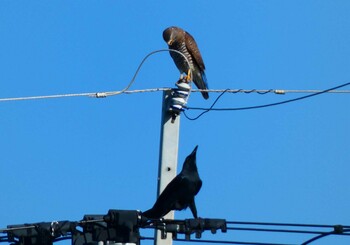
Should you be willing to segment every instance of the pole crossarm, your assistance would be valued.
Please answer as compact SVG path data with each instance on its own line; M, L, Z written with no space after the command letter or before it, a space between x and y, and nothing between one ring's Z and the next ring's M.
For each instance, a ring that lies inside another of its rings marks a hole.
M151 229L158 230L161 235L161 241L166 241L165 238L177 241L218 243L225 244L270 244L289 245L292 243L270 243L239 241L228 241L202 240L202 234L206 231L210 231L213 235L220 231L224 233L229 232L250 232L281 233L306 234L315 236L296 244L306 245L323 238L331 235L344 236L350 236L350 226L346 225L326 225L304 224L277 223L226 221L226 219L213 219L203 218L179 220L169 219L161 219L151 220L144 217L141 211L135 210L122 210L110 209L107 214L84 215L83 219L79 221L54 221L48 222L28 223L17 225L9 225L4 229L0 229L0 233L4 233L6 236L0 236L0 243L5 242L15 245L53 245L53 243L65 240L71 240L71 245L89 245L108 244L131 244L140 245L140 240L151 240L155 239L141 236L140 229ZM294 230L295 227L303 228L303 230ZM178 238L179 235L184 235L184 238ZM260 226L272 226L269 228L265 228ZM195 239L191 238L194 233Z
M144 229L149 228L159 230L162 235L162 239L166 239L166 233L171 233L174 239L179 234L184 234L186 239L190 240L190 235L196 233L196 238L200 238L202 233L207 230L216 233L219 229L223 232L227 232L226 224L226 220L220 219L195 219L177 220L169 219L149 220L142 216L142 211L132 210L120 210L110 209L106 215L84 215L83 219L79 221L63 221L41 222L28 224L8 225L6 229L0 229L0 233L6 233L8 236L0 238L0 242L7 242L18 245L51 245L58 241L71 239L73 245L97 244L101 242L112 244L115 243L129 243L139 245L141 239L140 228Z
M211 231L212 234L216 234L219 229L222 232L227 232L227 225L225 219L207 219L199 218L197 219L173 220L164 219L159 220L151 221L151 223L145 227L157 229L161 232L161 238L166 240L167 236L167 232L172 234L172 239L177 239L177 234L184 234L186 240L190 240L193 233L197 239L201 238L203 231Z

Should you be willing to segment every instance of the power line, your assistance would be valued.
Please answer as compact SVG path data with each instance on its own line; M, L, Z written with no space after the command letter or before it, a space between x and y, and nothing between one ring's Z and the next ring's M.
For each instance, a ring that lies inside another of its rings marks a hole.
M76 93L66 94L47 95L39 96L16 97L8 98L0 98L0 102L16 101L29 100L50 99L57 98L78 97L84 97L101 98L105 98L109 96L125 93L124 94L142 93L151 92L155 92L171 90L170 88L150 88L152 89L133 90L129 90L125 91L121 90L119 91L99 92Z
M316 234L317 236L307 240L301 245L307 245L317 240L330 235L350 235L350 225L344 225L303 224L287 223L252 222L236 221L227 221L224 219L200 219L170 220L164 219L147 221L142 218L142 214L138 211L126 210L109 210L107 215L85 215L83 220L77 221L57 221L18 225L11 225L6 229L0 229L0 233L7 233L7 236L0 236L0 243L5 242L14 242L17 244L24 244L20 241L28 241L25 239L33 239L31 244L40 244L40 241L48 240L54 242L71 239L77 244L84 244L88 241L93 242L95 236L104 241L112 240L125 241L124 239L139 240L153 240L154 238L140 236L139 228L147 229L148 228L160 230L164 234L168 233L173 235L174 241L183 242L226 244L257 245L295 245L295 243L282 243L224 240L209 240L201 239L201 234L206 230L210 230L214 235L218 229L224 232L230 231L267 232L295 233L306 234ZM306 228L299 230L289 229L286 227L301 227ZM177 238L177 234L184 234L186 239ZM310 228L327 229L327 231L313 230ZM258 228L263 226L277 227L275 228ZM197 239L190 239L194 232ZM118 229L121 233L116 232L109 229ZM81 232L77 227L84 228ZM227 225L233 225L233 227L227 227ZM122 231L126 231L125 235Z
M324 91L325 90L307 89L309 90L302 89L298 90L282 89L206 89L208 90L202 89L193 89L192 92L199 92L204 91L214 93L219 93L223 92L228 93L251 93L266 94L268 93L281 94L281 95L289 93L316 93ZM326 92L329 93L334 93L338 94L343 93L350 93L350 90L330 90Z
M32 96L14 97L0 98L0 102L20 101L29 100L52 99L58 98L79 97L101 98L105 98L111 96L122 94L126 94L149 93L156 92L169 91L173 88L162 87L164 88L154 88L131 90L110 91L102 92L92 92L74 93L47 95ZM253 93L262 94L260 95L271 93L279 95L282 95L290 93L319 93L324 91L322 90L298 90L276 89L216 89L212 89L204 90L194 89L190 91L197 93L197 92L206 91L210 93L223 93L221 92L230 93L243 93L248 94ZM326 93L343 94L350 94L350 90L331 90ZM199 109L197 108L190 108L193 109Z
M104 98L108 96L121 95L119 94L127 93L128 90L132 85L135 81L138 74L145 61L151 56L157 53L168 51L177 53L183 56L190 67L189 62L189 61L185 55L179 51L172 49L159 49L161 50L156 50L151 52L144 57L140 63L131 80L125 88L119 91L100 92L90 93L92 92L87 93L83 93L63 94L52 95L36 96L21 97L13 98L0 98L0 102L11 101L29 100L46 99L58 98L73 97L87 97ZM145 92L147 91L145 90L140 90L137 92ZM161 91L161 89L156 89L156 91ZM149 89L147 92L150 92Z
M28 96L18 97L0 98L0 102L18 101L29 100L51 99L56 98L79 97L105 98L109 96L124 94L140 93L149 92L155 92L162 91L171 90L171 88L156 88L137 90L129 90L129 89L135 81L137 76L143 65L146 60L151 56L157 53L164 52L174 52L182 55L190 67L188 58L184 54L177 50L171 49L159 49L161 50L156 50L149 53L143 58L135 72L131 80L126 87L121 90L117 91L96 92L71 93L50 95ZM263 90L253 89L248 90L246 89L218 89L204 90L199 89L190 91L194 92L200 92L205 91L213 93L223 92L226 93L255 93L262 94L273 93L277 94L296 93L323 93L326 91L316 90L294 90L272 89ZM342 91L331 89L325 92L330 93L350 93L350 90L342 90ZM195 109L194 107L190 109Z
M350 232L350 229L347 229L343 230L343 229L340 231L334 230L334 231L322 234L319 235L310 239L303 243L302 244L302 245L306 245L311 243L315 241L330 235L350 235L350 234L344 233L345 232Z
M336 225L334 229L334 230L330 232L326 231L328 232L317 230L303 230L285 229L281 229L261 228L256 228L236 227L227 227L227 230L248 231L266 232L270 232L289 233L310 234L316 234L320 235L331 234L339 234L347 236L350 236L350 233L346 233L350 231L350 229L344 229L344 227L340 226L341 228L341 232L337 232L338 229Z
M297 244L283 243L273 243L255 242L237 241L217 240L196 240L190 239L192 240L180 239L174 239L174 241L189 242L206 243L224 244L230 244L247 245L295 245Z
M312 231L298 230L280 229L276 229L258 228L251 228L233 227L229 227L226 229L231 230L249 231L266 232L273 232L288 233L292 233L309 234L323 234L326 232L318 231Z
M186 107L187 110L202 110L204 111L197 116L193 118L189 117L185 112L184 114L188 120L196 120L198 119L206 113L210 111L231 111L244 110L257 109L269 107L293 102L309 98L320 95L325 93L329 93L331 91L336 91L336 89L344 87L350 85L350 82L348 82L325 90L321 90L317 92L307 95L291 99L278 102L260 105L250 106L244 107L224 108L213 108L214 106L217 102L228 90L229 89L225 90L220 94L209 108L190 107Z
M248 245L266 245L267 243L259 242L254 242L236 241L217 240L194 240L178 239L174 239L174 241L181 242L189 242L206 243L225 244L229 244ZM268 243L269 245L294 245L296 244L286 243ZM154 238L152 237L141 237L141 240L154 240Z
M283 226L298 227L302 227L321 228L334 228L338 225L334 225L316 224L308 224L290 223L286 223L268 222L255 222L237 221L227 221L227 224L232 224L237 225L235 224L242 225L250 225L269 226ZM341 227L347 228L350 228L350 225L345 225Z
M308 224L286 223L280 223L258 222L251 222L231 221L227 221L227 224L237 225L254 226L267 226L280 227L278 226L287 227L301 227L310 229L313 228L324 229L328 229L332 228L332 231L308 230L281 229L265 228L260 228L252 227L254 228L246 227L227 227L227 230L252 231L261 232L273 232L288 233L311 234L315 234L318 235L302 243L302 245L306 245L312 243L312 242L330 235L337 235L350 236L350 226L346 225L334 225L312 224Z

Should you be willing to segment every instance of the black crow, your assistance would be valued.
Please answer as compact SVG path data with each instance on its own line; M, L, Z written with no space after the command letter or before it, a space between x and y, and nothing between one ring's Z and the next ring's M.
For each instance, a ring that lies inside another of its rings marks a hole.
M143 211L143 215L149 219L158 219L164 216L172 210L182 210L190 207L192 213L194 218L198 218L197 213L195 202L195 196L199 191L202 185L202 182L198 174L196 162L196 154L198 146L196 146L193 151L186 159L184 163L181 171L166 187L157 200L152 208L144 212Z

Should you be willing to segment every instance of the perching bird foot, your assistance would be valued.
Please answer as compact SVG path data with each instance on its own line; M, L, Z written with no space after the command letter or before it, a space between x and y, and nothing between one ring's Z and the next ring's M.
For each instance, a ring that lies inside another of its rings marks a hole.
M192 69L188 69L188 72L186 76L185 77L187 83L188 83L192 81L191 70Z
M191 87L187 81L186 82L186 78L182 77L184 78L178 80L175 84L179 89L179 90L186 91L190 91Z
M188 84L189 82L190 84L191 78L191 77L187 75L181 74L179 80L177 81L181 81Z
M199 217L197 218L196 219L198 223L198 227L202 230L204 230L205 226L205 220L203 218Z
M196 218L195 219L198 224L197 229L195 233L195 235L197 239L201 238L201 236L204 230L205 230L205 226L204 219L203 219L200 217Z

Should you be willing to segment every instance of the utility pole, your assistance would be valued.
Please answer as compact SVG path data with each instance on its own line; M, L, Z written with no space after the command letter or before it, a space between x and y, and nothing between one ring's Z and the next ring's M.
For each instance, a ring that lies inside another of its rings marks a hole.
M178 153L179 137L180 115L179 113L174 119L174 114L169 111L170 106L172 97L172 91L163 91L162 117L161 122L160 147L159 169L158 172L158 187L157 196L159 196L171 180L176 176L177 172ZM170 235L165 239L161 239L161 234L159 231L155 231L155 245L172 245L172 236ZM163 218L168 219L174 219L174 211L171 211Z

